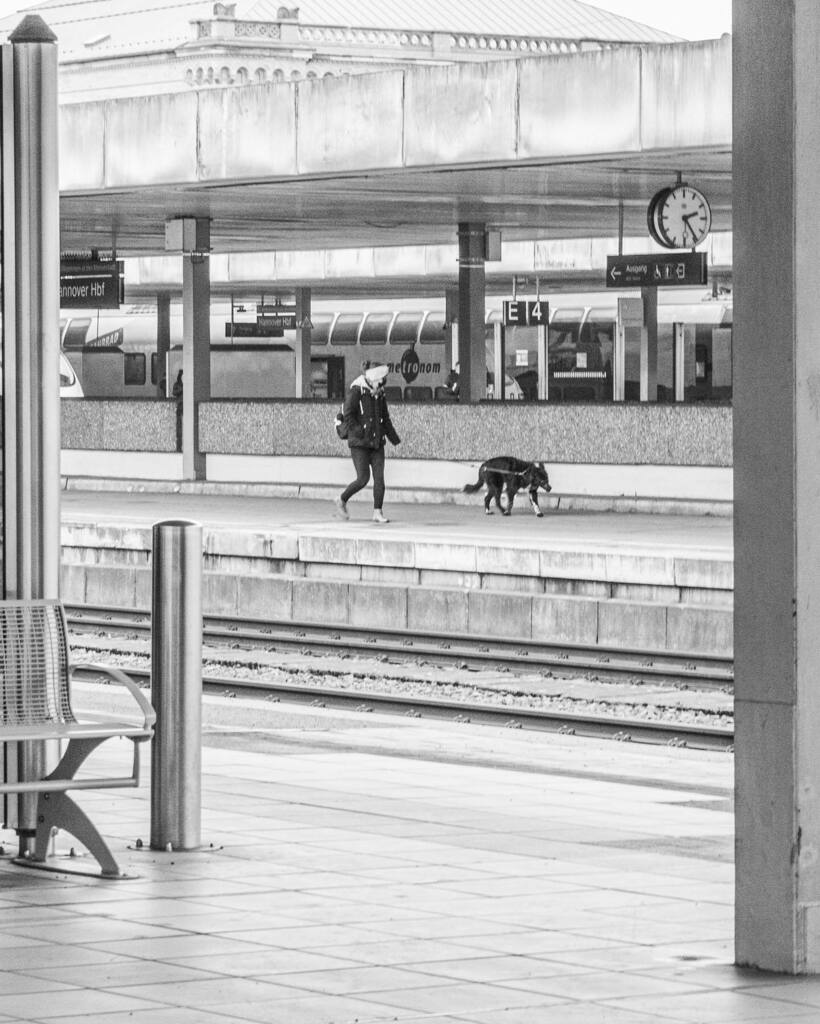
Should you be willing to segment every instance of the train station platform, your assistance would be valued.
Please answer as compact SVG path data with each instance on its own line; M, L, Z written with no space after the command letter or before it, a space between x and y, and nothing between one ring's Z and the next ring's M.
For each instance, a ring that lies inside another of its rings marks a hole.
M350 520L336 519L329 494L327 500L140 490L70 490L62 494L63 595L65 602L148 609L151 597L151 525L166 519L191 519L204 525L204 609L211 614L500 637L658 650L731 654L733 586L732 523L727 517L548 510L538 519L521 499L510 517L485 516L480 493L471 506L392 504L389 489L385 509L391 521L383 526L371 522L371 490L350 502Z
M150 799L147 781L137 791L87 791L78 798L106 835L129 878L114 881L67 872L97 867L66 856L69 842L59 835L53 874L14 865L10 832L0 864L0 1021L75 1024L239 1024L383 1024L645 1024L810 1023L820 1012L818 981L765 974L733 967L732 755L313 708L207 696L203 708L202 848L189 853L148 850ZM84 707L108 708L111 690L81 683L76 702ZM94 756L114 760L121 752L106 745Z

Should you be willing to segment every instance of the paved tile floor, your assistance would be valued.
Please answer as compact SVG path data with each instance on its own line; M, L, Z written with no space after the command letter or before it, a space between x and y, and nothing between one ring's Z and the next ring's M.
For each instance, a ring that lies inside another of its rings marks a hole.
M66 858L70 838L58 836L55 874L12 865L13 833L4 832L6 856L0 860L0 1021L123 1024L428 1022L432 1024L612 1024L768 1022L809 1024L820 1016L820 980L757 974L732 967L732 756L318 709L207 697L202 787L202 849L191 853L139 850L135 840L148 840L150 797L147 781L137 790L84 793L78 798L101 826L130 878L115 881L64 872L65 867L94 868L82 858ZM115 698L86 683L77 703L102 706ZM128 753L114 740L95 755L111 763Z

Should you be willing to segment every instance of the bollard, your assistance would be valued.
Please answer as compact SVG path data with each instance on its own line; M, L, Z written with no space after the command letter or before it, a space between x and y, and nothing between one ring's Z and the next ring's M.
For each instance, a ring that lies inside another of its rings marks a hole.
M157 714L151 764L151 849L191 850L200 847L201 782L202 624L202 526L183 519L156 523L153 527L152 616L152 702Z

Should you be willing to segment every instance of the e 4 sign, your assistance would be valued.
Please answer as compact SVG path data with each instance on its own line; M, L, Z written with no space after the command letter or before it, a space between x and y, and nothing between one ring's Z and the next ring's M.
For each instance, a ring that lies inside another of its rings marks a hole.
M549 321L549 303L540 299L532 300L513 300L503 300L503 326L532 326L547 325Z

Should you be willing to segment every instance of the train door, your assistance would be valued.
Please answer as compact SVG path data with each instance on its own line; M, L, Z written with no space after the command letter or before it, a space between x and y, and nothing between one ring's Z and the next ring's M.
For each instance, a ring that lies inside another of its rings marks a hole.
M581 327L584 315L584 308L559 308L552 314L548 335L548 401L571 401L582 400L589 397L586 387L582 382L587 366L586 357L580 348Z
M312 356L311 361L311 397L326 399L343 399L345 394L345 381L344 358L340 356Z

